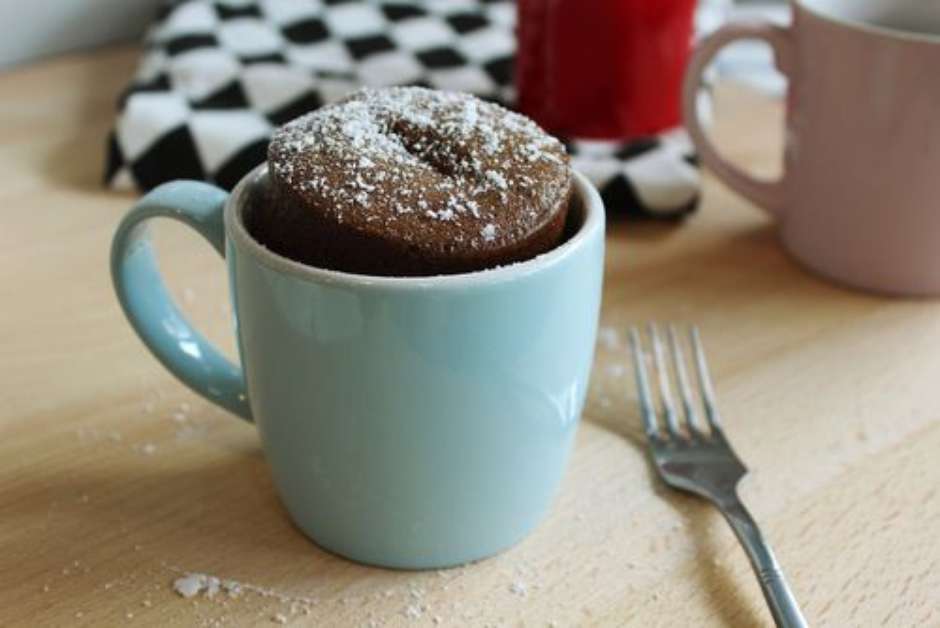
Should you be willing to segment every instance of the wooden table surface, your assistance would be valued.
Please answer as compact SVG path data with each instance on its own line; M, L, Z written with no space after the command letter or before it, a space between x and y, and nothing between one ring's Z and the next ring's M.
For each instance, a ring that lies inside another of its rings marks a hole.
M253 428L213 408L171 378L135 338L113 298L107 268L109 239L132 196L100 188L102 151L116 96L134 66L135 50L123 48L52 60L0 76L0 626L220 625L421 626L756 626L770 623L745 557L719 515L709 506L661 487L646 463L622 331L630 323L652 319L694 321L703 328L729 435L752 471L741 491L768 535L813 626L940 626L940 303L886 300L834 287L805 273L782 253L767 218L708 178L701 211L682 225L611 223L601 333L587 409L563 488L548 519L522 544L496 558L453 570L421 573L397 572L359 566L321 551L292 527L278 501ZM156 231L170 285L198 324L231 352L233 346L222 263L197 236L172 224ZM717 136L735 158L773 169L779 138L779 105L755 94L726 88L719 91ZM173 591L173 581L189 571L242 582L242 595L183 598Z

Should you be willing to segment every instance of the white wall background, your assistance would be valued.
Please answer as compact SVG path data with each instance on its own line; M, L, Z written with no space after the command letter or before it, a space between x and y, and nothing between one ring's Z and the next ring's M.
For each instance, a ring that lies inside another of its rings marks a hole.
M6 67L34 58L66 51L90 47L110 42L130 39L139 36L162 0L0 0L0 67Z

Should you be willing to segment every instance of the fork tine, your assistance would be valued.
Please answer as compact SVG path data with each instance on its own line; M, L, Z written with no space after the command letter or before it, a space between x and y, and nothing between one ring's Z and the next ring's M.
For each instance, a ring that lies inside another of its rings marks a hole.
M644 428L648 438L656 438L658 430L648 379L642 348L637 328L631 326L629 334L634 364L634 368Z
M692 394L685 366L685 358L678 340L676 329L674 325L669 325L669 338L672 356L676 374L677 382L682 404L685 423L690 435L694 436L698 433L697 420L697 415L692 400Z
M667 428L672 437L680 437L677 419L672 397L668 371L662 345L656 325L650 322L649 329L652 344L663 411Z
M712 431L716 432L720 432L720 417L715 403L713 387L698 328L694 325L690 332L701 391L707 421Z

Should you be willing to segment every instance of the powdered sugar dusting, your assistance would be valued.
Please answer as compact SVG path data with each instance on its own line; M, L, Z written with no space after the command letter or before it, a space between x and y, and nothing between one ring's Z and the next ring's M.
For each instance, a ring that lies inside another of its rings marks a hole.
M429 217L441 221L450 221L454 219L455 215L454 211L450 209L444 209L439 211L429 210L425 213Z
M305 202L340 222L386 233L397 228L411 237L405 239L420 246L424 228L431 226L449 236L447 246L455 249L512 242L544 224L557 209L560 197L566 193L571 179L564 147L528 118L465 94L404 87L360 90L345 99L290 122L275 133L268 153L274 177L302 193Z
M494 170L488 170L485 174L486 180L490 182L500 190L505 190L509 187L507 182L504 176L498 172Z

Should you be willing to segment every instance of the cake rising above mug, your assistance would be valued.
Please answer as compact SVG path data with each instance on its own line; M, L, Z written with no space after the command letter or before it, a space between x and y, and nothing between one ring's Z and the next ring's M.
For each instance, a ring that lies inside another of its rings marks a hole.
M469 95L416 88L363 89L341 101L294 120L275 133L269 148L271 194L265 208L254 213L249 229L263 243L279 254L314 266L375 275L432 275L472 271L528 259L555 247L561 239L571 197L572 179L564 146L525 117Z

